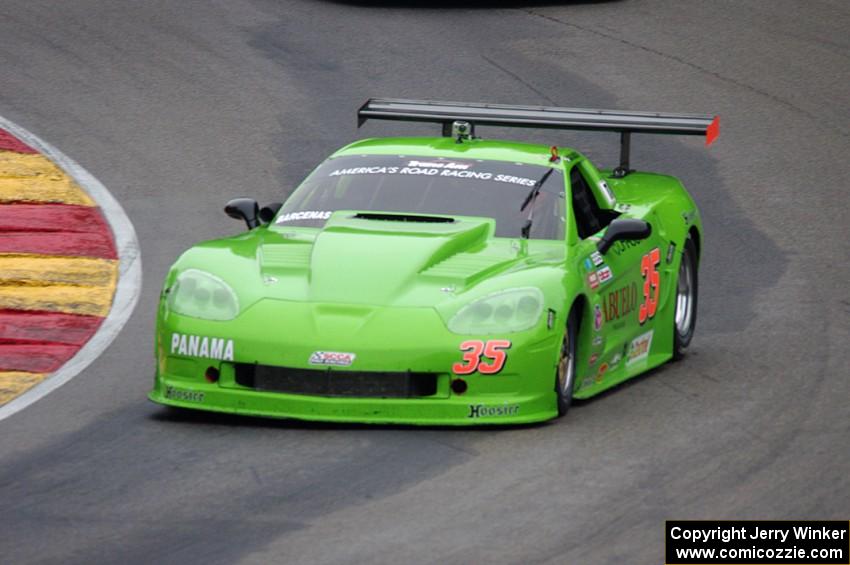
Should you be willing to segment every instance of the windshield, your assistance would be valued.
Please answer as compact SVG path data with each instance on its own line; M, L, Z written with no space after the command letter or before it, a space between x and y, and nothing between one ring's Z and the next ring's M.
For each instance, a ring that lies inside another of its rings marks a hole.
M496 237L519 237L529 217L533 213L530 237L538 239L562 239L564 231L564 180L560 170L555 169L544 182L537 197L521 212L521 207L537 182L542 180L551 167L499 161L388 155L359 155L333 158L321 164L288 199L275 220L276 225L321 227L335 210L358 210L489 217L496 220Z

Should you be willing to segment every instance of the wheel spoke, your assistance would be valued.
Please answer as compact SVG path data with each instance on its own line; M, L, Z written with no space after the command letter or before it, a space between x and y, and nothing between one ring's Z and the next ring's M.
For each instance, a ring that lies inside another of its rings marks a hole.
M693 267L689 253L685 253L682 258L678 275L675 318L676 331L681 335L686 335L690 330L693 314L693 286L692 269Z
M558 370L558 375L559 385L562 393L566 394L570 392L568 389L573 379L574 367L572 360L572 351L568 329L565 334Z

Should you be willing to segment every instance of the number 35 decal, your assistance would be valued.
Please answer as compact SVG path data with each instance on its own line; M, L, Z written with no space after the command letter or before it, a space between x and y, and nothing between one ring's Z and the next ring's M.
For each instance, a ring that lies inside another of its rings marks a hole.
M660 261L660 253L659 248L655 248L648 253L643 255L641 263L641 275L644 279L643 291L644 297L644 303L640 305L639 312L639 322L642 324L654 317L657 309L660 287L660 278L657 268Z
M479 340L470 340L460 343L460 350L464 352L462 358L463 362L453 364L452 369L455 374L464 375L473 373L477 370L480 374L498 374L503 368L507 357L506 350L511 347L511 340L490 340L486 342Z

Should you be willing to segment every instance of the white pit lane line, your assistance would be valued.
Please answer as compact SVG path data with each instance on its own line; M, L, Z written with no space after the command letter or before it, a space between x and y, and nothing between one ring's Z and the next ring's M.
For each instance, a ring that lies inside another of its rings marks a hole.
M94 361L112 342L129 319L139 299L142 281L142 268L138 242L134 227L121 206L104 185L75 161L51 145L20 126L0 116L0 128L4 129L51 160L68 174L99 206L112 232L118 254L119 264L119 274L111 307L96 333L69 361L38 384L0 408L0 420L7 418L30 405L69 381Z

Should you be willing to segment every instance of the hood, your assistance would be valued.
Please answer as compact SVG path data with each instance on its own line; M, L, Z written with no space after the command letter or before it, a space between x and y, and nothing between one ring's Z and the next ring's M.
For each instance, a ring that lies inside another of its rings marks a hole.
M178 269L195 268L212 271L232 285L246 305L262 298L328 304L344 304L370 306L431 307L457 298L479 285L509 285L496 280L541 265L563 264L565 249L563 242L495 238L495 221L488 218L410 215L349 211L338 211L331 216L322 229L272 227L257 229L234 237L197 245L174 266Z
M522 259L518 245L512 245L510 240L494 240L495 225L493 219L348 212L336 212L312 240L279 234L279 240L269 236L258 248L260 273L264 280L277 279L276 287L299 278L304 300L312 302L412 306L431 305L450 294L461 290L488 276L509 268Z

